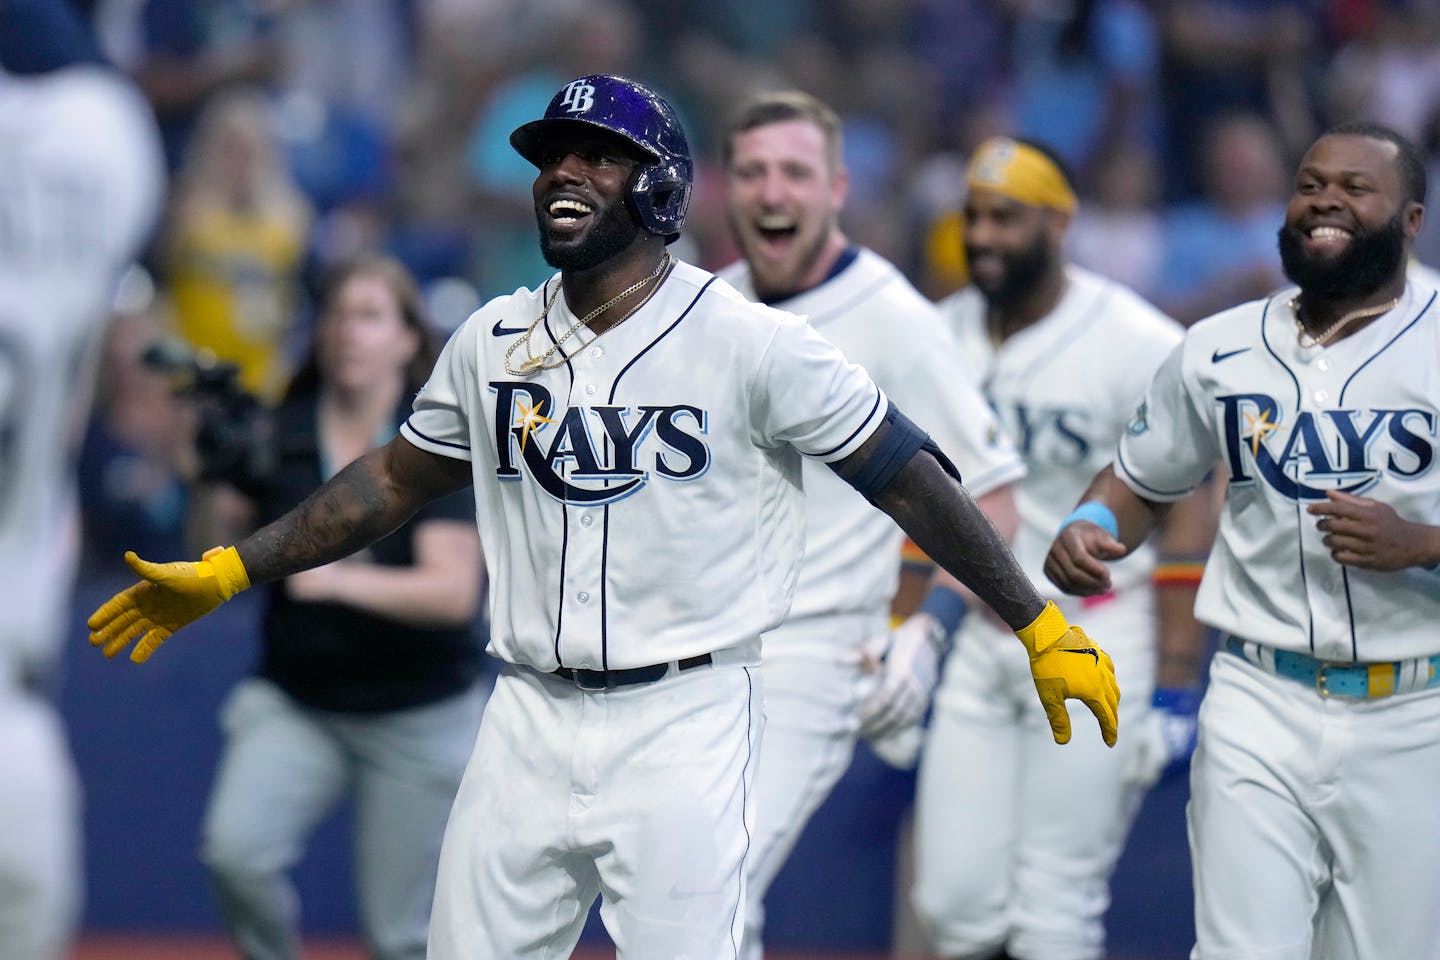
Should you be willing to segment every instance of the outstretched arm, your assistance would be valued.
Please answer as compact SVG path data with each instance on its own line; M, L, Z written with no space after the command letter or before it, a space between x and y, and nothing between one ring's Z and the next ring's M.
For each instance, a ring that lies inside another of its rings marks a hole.
M1095 716L1106 744L1114 746L1119 692L1110 658L1079 629L1071 627L1055 605L1046 601L1029 581L1002 537L929 444L901 440L907 433L913 437L917 428L902 417L888 419L855 453L836 464L834 469L894 519L928 555L990 606L1015 632L1027 650L1038 693L1057 743L1069 742L1071 731L1065 699L1080 699Z
M285 515L235 544L252 584L268 581L348 556L393 531L425 503L465 487L471 480L470 463L422 451L399 435L384 446L371 451L350 464Z
M1015 631L1031 623L1045 606L1045 602L1016 561L1006 541L965 488L945 470L934 456L922 449L902 470L894 482L874 498L876 505L890 515L926 554L963 584Z
M469 465L422 451L400 437L352 463L287 514L231 547L211 549L197 562L152 563L127 552L125 561L142 580L108 600L89 618L90 642L111 657L135 642L130 659L142 663L174 632L203 616L251 585L285 576L344 557L386 535L429 500L463 487L470 479Z

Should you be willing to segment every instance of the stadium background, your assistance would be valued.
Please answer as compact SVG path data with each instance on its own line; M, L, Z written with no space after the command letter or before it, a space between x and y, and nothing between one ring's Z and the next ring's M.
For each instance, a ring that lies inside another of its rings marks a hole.
M184 204L214 171L200 145L226 129L249 145L251 187L269 199L291 255L221 236L234 261L211 298L253 304L268 296L280 311L266 359L283 371L307 336L316 281L326 266L364 248L398 255L422 280L437 324L448 329L485 298L546 275L536 249L527 167L504 142L513 125L537 115L560 82L592 70L630 74L659 87L681 107L699 163L696 198L679 254L712 269L734 257L724 220L716 141L728 108L751 86L800 85L830 102L843 118L851 185L846 231L899 264L925 292L938 298L964 281L955 222L966 151L990 132L1015 132L1051 142L1070 164L1083 201L1071 251L1076 260L1130 283L1186 323L1279 282L1273 236L1298 151L1330 123L1360 117L1384 120L1416 140L1440 183L1440 11L1423 0L79 0L111 58L140 81L162 118L172 172L172 206L146 262L156 297L122 308L146 313L156 331L184 330L199 346L226 321L186 316ZM58 691L84 783L87 875L83 960L231 957L196 852L198 826L220 745L216 708L255 659L254 598L246 595L171 644L142 670L104 661L85 645L80 618L124 581L122 549L180 556L185 491L136 509L135 495L105 482L114 459L84 461L87 555ZM771 895L769 939L795 956L882 955L893 937L897 839L914 781L863 753L812 825ZM1183 777L1162 782L1148 798L1117 874L1109 925L1113 957L1146 960L1185 956L1191 936ZM320 833L298 873L306 934L347 960L356 954L345 810ZM1440 265L1440 217L1432 217L1416 253ZM593 922L585 943L604 943Z

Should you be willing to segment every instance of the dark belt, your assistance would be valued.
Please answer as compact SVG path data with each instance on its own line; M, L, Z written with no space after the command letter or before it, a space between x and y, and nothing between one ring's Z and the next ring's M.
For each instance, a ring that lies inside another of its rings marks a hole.
M582 689L595 691L612 689L617 687L654 682L665 676L673 664L677 667L677 672L713 663L712 654L707 653L679 660L620 670L600 670L560 667L553 671L554 675L573 682Z

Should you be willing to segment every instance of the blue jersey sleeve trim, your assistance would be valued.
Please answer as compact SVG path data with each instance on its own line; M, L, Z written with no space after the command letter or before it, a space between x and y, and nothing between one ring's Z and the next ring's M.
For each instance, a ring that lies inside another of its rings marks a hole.
M418 438L428 443L469 453L471 449L469 445L441 440L430 436L416 427L411 418L407 418L402 426L411 432Z

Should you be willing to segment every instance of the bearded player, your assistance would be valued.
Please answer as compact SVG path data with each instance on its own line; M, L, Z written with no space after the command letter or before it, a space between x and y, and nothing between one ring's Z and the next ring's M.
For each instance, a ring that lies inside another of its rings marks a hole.
M154 564L129 556L142 581L103 605L90 620L93 644L143 661L172 633L247 586L338 559L378 538L427 501L473 483L491 590L491 651L504 661L445 832L430 931L431 959L558 957L571 952L595 898L621 957L734 958L743 931L756 757L763 723L759 636L779 623L789 606L803 543L801 457L822 459L897 520L925 550L1000 613L1035 654L1036 693L1048 702L1057 740L1070 739L1064 697L1082 697L1112 744L1118 695L1109 658L1038 595L935 445L860 369L797 317L747 301L713 275L672 258L666 246L680 236L694 179L688 143L673 108L646 86L618 76L580 76L556 91L543 116L514 130L511 145L538 169L532 190L543 253L559 273L480 308L451 337L398 437L346 467L299 506L234 546L210 551L197 563Z
M750 866L745 957L760 956L764 896L805 826L850 763L858 736L869 737L883 757L911 767L938 666L966 604L954 586L935 584L922 609L893 631L888 628L889 606L898 584L902 531L823 465L804 464L806 549L792 606L784 625L763 635L766 736L759 763L757 820ZM731 227L745 259L720 273L747 297L808 317L810 325L866 369L891 399L914 415L958 467L972 496L1007 538L1015 529L1010 484L1024 469L976 388L954 369L955 346L936 311L888 261L848 240L838 222L848 192L840 125L831 108L799 90L762 93L739 108L725 139L726 190Z
M1182 762L1188 754L1203 633L1189 612L1199 565L1209 541L1209 504L1202 493L1174 513L1157 545L1144 545L1116 569L1111 589L1082 603L1050 589L1067 609L1101 621L1124 655L1116 660L1125 690L1126 735L1114 750L1057 751L1050 742L1043 713L1031 709L1023 689L1024 661L1009 655L1002 626L981 615L967 619L936 696L917 789L915 906L941 958L1008 956L1028 960L1089 960L1103 956L1108 883L1144 789L1170 762ZM1034 143L996 137L978 147L968 168L963 231L972 284L940 305L962 345L954 364L977 377L1025 460L1028 474L1015 487L1020 523L1014 546L1017 558L1038 579L1050 542L1095 471L1108 462L1150 377L1182 335L1179 325L1120 284L1066 262L1062 247L1077 203L1068 178L1054 155ZM957 796L967 816L950 815Z
M1343 960L1380 957L1440 959L1440 831L1433 828L1440 793L1440 573L1440 471L1436 467L1440 398L1440 293L1417 272L1407 280L1406 258L1424 216L1426 169L1414 146L1388 127L1358 122L1335 128L1315 141L1301 160L1278 239L1282 263L1295 288L1224 311L1196 324L1155 375L1116 459L1084 492L1086 518L1061 531L1045 565L1052 579L1077 595L1094 595L1112 583L1108 561L1134 548L1167 504L1186 494L1218 460L1228 479L1217 544L1207 563L1196 604L1197 617L1223 631L1200 716L1188 815L1195 892L1196 960L1242 957Z

